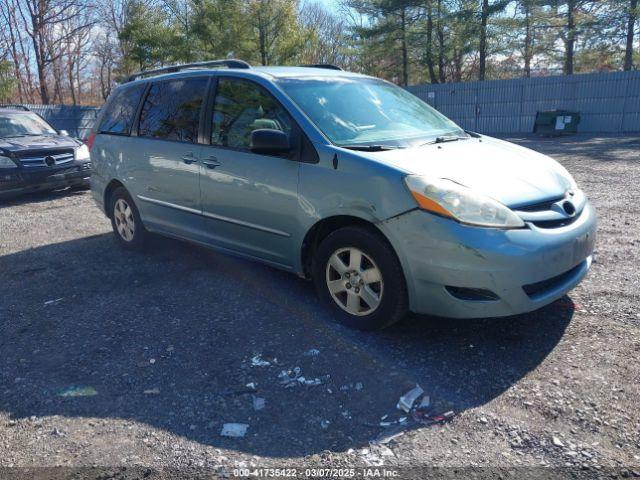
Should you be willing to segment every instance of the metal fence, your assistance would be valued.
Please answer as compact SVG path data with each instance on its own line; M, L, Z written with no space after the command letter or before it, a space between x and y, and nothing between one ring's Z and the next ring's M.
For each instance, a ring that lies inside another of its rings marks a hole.
M77 137L83 139L87 136L98 114L99 108L96 107L82 106L50 105L28 104L23 105L36 113L37 113L50 123L56 130L67 130L71 136Z
M407 87L410 91L430 104L464 128L482 133L532 133L537 111L558 109L576 111L581 114L580 132L602 132L619 133L640 131L640 71L574 75L463 83L435 84L424 84Z
M464 83L424 84L407 87L410 91L430 104L464 128L483 133L532 133L537 111L558 109L576 111L582 115L578 131L587 132L608 132L613 133L640 132L640 71L603 73ZM95 119L99 109L95 107L51 105L24 105L42 116L56 128L67 130L73 136L85 138Z

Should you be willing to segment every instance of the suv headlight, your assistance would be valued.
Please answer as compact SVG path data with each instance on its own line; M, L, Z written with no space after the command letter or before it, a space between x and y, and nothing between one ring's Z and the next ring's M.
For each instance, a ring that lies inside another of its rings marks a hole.
M3 169L13 168L17 168L17 166L15 162L8 157L4 156L0 156L0 168Z
M419 176L410 175L404 178L406 185L419 206L424 210L457 220L462 223L484 227L507 228L520 228L525 226L524 222L517 215L504 205L489 197L479 194L468 188L446 179L429 179Z
M80 161L89 160L90 160L90 154L89 150L87 146L83 144L75 149L75 159Z

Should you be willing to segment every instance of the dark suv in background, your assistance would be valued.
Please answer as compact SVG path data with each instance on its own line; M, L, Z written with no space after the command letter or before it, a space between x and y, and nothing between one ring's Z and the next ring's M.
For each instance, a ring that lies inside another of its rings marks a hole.
M37 114L21 106L0 106L0 198L36 191L53 190L68 187L75 189L89 189L91 165L88 148L80 141L71 137L64 131L58 131Z

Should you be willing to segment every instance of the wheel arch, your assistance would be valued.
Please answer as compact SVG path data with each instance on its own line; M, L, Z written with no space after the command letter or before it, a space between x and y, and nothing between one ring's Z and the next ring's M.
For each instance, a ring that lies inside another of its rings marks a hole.
M398 257L398 254L392 244L380 228L374 223L363 218L351 215L335 215L319 220L308 229L304 237L301 247L300 257L303 275L307 278L311 278L314 253L320 244L328 235L337 230L349 226L361 226L374 232L384 240Z
M117 188L121 187L126 189L123 183L116 179L112 179L107 185L105 189L103 201L104 201L104 209L106 213L109 218L111 217L111 212L109 212L109 208L111 196Z

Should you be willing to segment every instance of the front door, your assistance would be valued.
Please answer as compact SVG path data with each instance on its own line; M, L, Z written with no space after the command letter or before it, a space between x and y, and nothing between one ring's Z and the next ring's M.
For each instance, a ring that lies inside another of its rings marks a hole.
M298 163L292 156L273 156L252 153L250 149L251 132L256 129L278 129L292 136L293 120L277 100L262 87L250 81L225 77L219 77L214 104L211 131L211 145L203 147L201 183L202 206L206 232L213 242L223 247L285 267L292 267L292 235L296 228L297 208Z
M157 230L197 239L202 227L199 178L200 174L200 154L202 146L198 145L200 119L203 102L207 92L208 78L204 77L162 81L152 84L141 110L136 147L138 154L144 157L143 168L137 183L142 184L136 200L147 224Z

